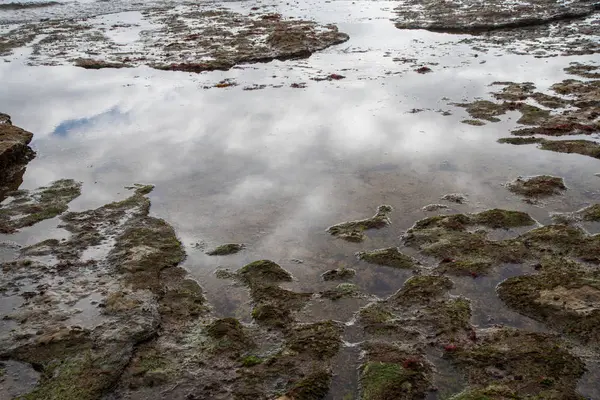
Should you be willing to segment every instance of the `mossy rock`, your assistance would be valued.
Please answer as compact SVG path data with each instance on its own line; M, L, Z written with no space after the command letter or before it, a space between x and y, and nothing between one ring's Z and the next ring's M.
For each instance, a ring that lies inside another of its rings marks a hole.
M253 348L254 344L245 332L245 330L241 323L236 318L222 318L214 321L205 328L206 334L212 339L212 350L216 352L237 352Z
M321 297L326 298L332 300L338 300L344 298L357 297L361 295L359 287L357 285L349 283L341 283L333 289L325 291L321 293Z
M407 246L417 248L422 254L435 257L441 260L445 267L452 268L451 263L459 263L456 267L478 265L482 267L499 263L520 263L529 256L528 249L518 240L495 241L487 239L487 233L484 229L472 232L466 229L473 226L483 225L495 228L507 228L530 225L535 222L525 213L494 209L475 214L466 215L462 214L449 215L426 218L417 222L403 237L403 244Z
M250 293L255 305L252 313L252 317L261 324L275 328L286 328L292 321L292 312L302 309L308 300L312 297L312 293L299 293L280 288L271 284L272 285L260 286L257 285L251 286Z
M304 354L316 359L322 360L331 358L336 355L341 345L341 327L333 321L325 321L315 323L296 326L287 333L287 345L289 349L297 353Z
M595 347L600 347L600 272L592 271L577 263L566 259L555 257L548 257L541 262L539 274L514 277L507 279L498 286L498 293L501 299L511 308L534 319L545 323L552 327Z
M596 263L600 263L600 235L588 235L582 228L563 225L549 225L532 230L518 237L516 241L523 243L532 255L538 258L552 254L556 256L570 256L580 258L585 261Z
M243 244L228 243L228 244L221 245L212 250L207 252L206 254L212 256L222 256L234 254L239 252L245 248L245 245Z
M565 344L552 335L522 331L510 328L492 328L479 334L479 341L472 346L457 349L447 354L458 366L466 370L469 383L472 387L486 388L493 384L502 385L526 398L538 398L551 399L576 398L576 390L577 382L585 370L585 365L580 359L571 354Z
M370 251L356 253L359 259L369 263L403 269L415 269L418 265L413 258L400 252L397 247L391 247Z
M562 193L563 191L567 189L562 178L546 175L541 175L528 178L518 178L514 181L507 184L508 189L512 192L518 194L528 197L546 197Z
M436 267L434 271L439 273L443 273L455 276L470 276L474 278L480 276L487 274L493 266L493 263L487 260L479 260L474 259L470 260L461 260L463 261L447 260L442 262Z
M600 204L595 204L578 211L578 213L584 221L592 221L596 222L600 221Z
M240 361L241 365L246 368L249 368L263 363L263 359L257 356L253 355L248 355L250 356L243 357Z
M399 399L414 400L424 398L431 384L432 374L432 366L419 354L411 354L394 345L380 342L368 342L364 345L366 349L365 362L360 369L360 400L376 400Z
M90 337L90 332L86 330L63 327L46 333L38 337L36 342L18 347L11 352L10 358L20 361L26 362L36 366L41 367L58 362L65 358L74 357L87 352L93 347L93 343Z
M383 304L379 303L373 303L360 309L358 313L358 317L361 322L366 325L373 324L380 324L388 321L394 318L394 316Z
M497 209L491 209L472 216L473 223L496 229L504 228L505 229L519 227L524 227L534 225L535 221L526 213L518 211L512 211Z
M52 182L48 187L41 187L33 191L21 190L12 193L13 198L0 206L0 233L12 233L21 228L33 225L41 221L53 218L67 211L69 203L81 194L81 182L77 182L71 179L63 179Z
M363 241L365 237L363 231L373 229L380 229L390 224L389 215L393 209L390 205L382 205L379 206L375 215L370 218L359 220L346 222L334 225L328 228L327 232L334 236L353 242L359 242Z
M321 275L324 281L341 280L345 280L354 278L357 272L353 269L347 268L338 268L340 269L335 269L327 271Z
M444 295L453 287L453 283L448 277L433 275L424 275L420 276L414 276L408 279L400 290L389 299L394 303L410 305L411 304L425 303L431 300Z
M321 400L325 398L329 391L329 386L332 374L327 371L317 371L309 375L293 385L293 386L286 394L287 398L294 400Z
M280 308L272 304L259 304L252 309L252 317L258 322L264 325L275 328L287 328L293 321L290 310Z
M293 310L298 310L302 308L312 295L311 293L305 293L295 292L281 288L275 285L268 285L266 286L253 287L251 290L251 296L255 303L271 303L276 305L281 308Z
M73 358L67 358L62 361L48 365L44 370L41 380L33 391L17 398L20 400L68 400L72 399L87 400L96 400L101 398L111 390L117 382L129 359L128 354L118 349L113 349L100 353L95 353L91 351L86 351Z
M564 153L572 153L579 154L595 158L600 160L600 145L596 142L588 140L546 140L541 143L540 149Z
M250 285L267 285L279 282L287 282L292 281L292 277L290 273L286 271L280 266L274 262L269 260L259 260L246 265L238 271L238 275Z
M464 298L460 297L458 298L453 298L441 301L432 302L425 306L424 310L425 314L423 321L428 323L435 328L435 336L451 341L465 337L472 331L472 327L470 323L471 313L470 302Z
M486 125L486 123L480 120L474 119L465 119L467 120L462 120L461 122L468 125L477 126L482 126Z

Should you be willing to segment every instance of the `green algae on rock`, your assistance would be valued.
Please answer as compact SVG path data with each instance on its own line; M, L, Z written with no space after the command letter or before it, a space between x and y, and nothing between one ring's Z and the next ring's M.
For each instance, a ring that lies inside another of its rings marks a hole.
M327 359L336 355L342 343L340 336L342 329L338 323L331 321L322 321L314 323L298 325L294 327L286 333L287 343L288 348L293 351L299 353L307 354L316 359Z
M353 269L347 268L338 268L340 269L335 269L327 271L321 275L324 281L343 280L354 278L357 272Z
M240 351L249 349L255 346L251 339L247 336L241 323L236 318L224 318L215 320L206 327L206 332L209 337L213 339L210 345L212 352L232 352L239 353Z
M375 215L370 218L359 220L346 222L331 226L327 230L327 232L334 236L339 237L345 240L353 242L361 242L364 240L365 236L363 232L370 229L380 229L390 224L390 221L388 215L392 212L393 208L387 204L379 206Z
M582 220L587 221L596 221L594 222L600 221L600 204L596 204L589 206L581 210L577 211L577 214L581 216Z
M363 345L366 351L365 362L361 367L360 376L360 400L415 399L424 398L431 386L432 378L432 366L421 353L404 349L399 346L382 342L368 342Z
M68 203L70 202L81 194L81 183L70 179L65 179L52 182L48 187L41 187L32 191L22 190L11 193L11 199L0 207L0 232L5 233L12 233L21 228L33 225L41 221L55 217L65 212L68 208Z
M238 271L238 275L250 285L265 285L270 283L285 282L293 281L290 273L286 271L273 261L267 260L259 260L246 265Z
M370 251L357 252L356 255L359 259L369 263L401 269L413 269L418 267L418 263L412 258L400 252L397 247L392 247Z
M430 299L442 296L450 289L453 287L453 283L449 278L435 275L423 275L421 276L414 276L407 280L399 291L391 297L390 301L406 304L417 304L423 302L428 302Z
M414 226L406 232L402 239L404 245L418 249L422 254L439 258L445 263L462 263L475 265L510 262L519 262L524 258L527 252L523 245L517 241L494 241L487 238L487 232L480 230L473 232L466 230L470 227L481 225L497 229L502 228L506 229L523 226L531 226L534 222L526 213L495 209L476 214L457 214L429 217L416 222Z
M97 399L115 390L119 381L132 387L161 385L171 380L174 345L158 360L152 346L168 337L167 332L176 331L207 312L201 289L196 282L186 277L186 272L178 266L186 255L171 226L162 220L148 216L150 203L145 196L152 187L139 185L134 187L135 193L127 199L106 205L94 210L64 214L61 218L67 231L73 235L65 241L48 240L23 250L22 254L54 255L59 261L53 265L24 261L9 270L4 269L5 276L0 278L17 282L24 279L46 289L26 294L30 300L8 317L16 323L15 334L4 338L0 347L0 357L33 363L43 374L38 386L23 399ZM73 307L91 294L101 297L91 312L98 312L91 329L77 329L69 319L78 312ZM105 247L86 261L81 260L83 252L101 244ZM47 332L41 336L22 334L29 331ZM51 191L43 196L54 198L58 194Z
M333 289L322 292L321 295L322 298L326 298L332 300L338 300L342 298L356 297L363 296L358 286L354 284L348 283L341 283Z
M542 197L548 197L554 195L560 194L568 188L565 186L563 178L546 175L540 175L527 178L522 178L520 177L506 185L509 190L514 193L529 197L537 198Z
M245 248L245 245L243 244L228 243L228 244L221 245L212 250L207 252L206 254L212 256L220 256L229 255L237 253Z
M277 399L302 400L323 400L329 392L329 386L332 376L331 372L325 371L316 371L298 382L286 393L285 397Z
M583 362L569 352L569 348L555 336L549 334L528 332L511 328L490 328L478 332L478 341L446 352L446 356L467 372L470 389L462 394L453 397L453 399L471 399L470 395L478 391L498 395L490 398L507 398L501 395L513 390L525 398L564 399L569 398L577 399L576 390L577 381L585 371ZM503 388L492 392L493 384Z
M524 227L534 225L535 221L526 213L518 211L513 211L497 209L491 209L472 215L472 220L474 224L482 225L494 229L505 229L519 227Z
M583 265L560 257L549 257L542 260L539 274L514 277L507 279L498 286L498 293L501 299L511 308L536 320L543 322L567 335L572 336L588 344L600 349L600 274L595 270L591 270Z

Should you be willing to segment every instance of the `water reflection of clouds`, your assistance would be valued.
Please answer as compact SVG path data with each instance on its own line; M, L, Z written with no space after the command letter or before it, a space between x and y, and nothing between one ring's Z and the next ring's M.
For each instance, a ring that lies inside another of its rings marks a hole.
M488 57L486 65L472 64L459 69L438 67L433 74L396 76L379 81L310 82L308 89L269 89L247 92L238 88L201 90L202 84L235 75L240 79L269 80L283 63L263 64L244 70L196 75L139 69L88 71L75 68L28 68L11 63L0 65L0 76L10 96L0 96L0 109L12 115L14 122L36 133L34 143L39 155L28 167L25 184L31 188L59 178L70 177L84 181L84 196L76 203L82 207L109 199L124 186L136 182L157 184L153 207L178 226L185 236L219 223L210 233L222 237L246 226L270 225L274 230L293 233L299 223L312 224L312 215L337 214L336 204L348 214L363 216L384 197L413 196L410 206L419 209L426 197L431 202L445 191L466 191L491 198L502 189L497 182L510 175L557 171L564 172L567 167L555 161L565 155L494 143L496 138L507 134L514 122L472 127L459 122L466 117L464 110L447 105L451 102L486 95L493 80L532 80L544 82L561 79L566 61L529 59L530 68L515 73L513 56L498 58ZM570 168L589 168L591 161L579 156ZM318 65L333 54L313 56L309 61ZM302 76L301 71L285 71L286 76ZM442 116L439 110L451 110L452 116ZM414 108L425 108L422 113L408 113ZM453 166L451 171L441 167L444 162ZM421 199L417 193L431 193ZM56 133L68 134L57 140Z
M84 132L89 131L94 129L94 126L101 126L103 122L102 120L106 118L108 119L108 123L113 123L114 121L124 117L124 116L116 107L109 110L93 116L76 119L72 119L61 122L56 126L52 132L52 135L65 137L74 131Z

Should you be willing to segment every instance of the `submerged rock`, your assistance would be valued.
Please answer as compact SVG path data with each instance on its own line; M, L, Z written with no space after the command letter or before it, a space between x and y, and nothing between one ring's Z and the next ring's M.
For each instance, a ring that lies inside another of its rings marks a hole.
M0 206L0 232L5 233L12 233L21 228L33 225L43 220L53 218L67 211L69 202L78 197L81 193L81 183L70 179L65 179L52 182L48 187L41 187L33 191L23 190L14 191L9 193L10 199Z
M391 223L388 216L392 212L393 208L387 204L379 206L375 215L371 218L346 222L332 226L327 229L327 232L334 236L339 237L345 240L353 242L361 242L364 240L365 236L363 232L370 229L380 229L387 226Z

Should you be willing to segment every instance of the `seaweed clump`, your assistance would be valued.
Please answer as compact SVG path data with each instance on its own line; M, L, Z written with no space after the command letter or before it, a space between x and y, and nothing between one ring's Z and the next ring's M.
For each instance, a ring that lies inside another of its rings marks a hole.
M392 211L392 207L388 205L379 206L375 215L370 218L359 220L346 222L332 226L327 229L327 232L334 236L338 237L351 242L362 242L365 238L364 231L371 229L380 229L390 224L389 215Z

